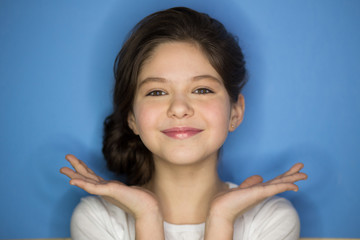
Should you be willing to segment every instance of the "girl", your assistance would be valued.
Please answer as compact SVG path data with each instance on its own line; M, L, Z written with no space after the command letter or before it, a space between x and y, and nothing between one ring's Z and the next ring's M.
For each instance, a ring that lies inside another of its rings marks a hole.
M81 161L72 155L65 156L75 170L64 167L61 172L71 178L70 183L94 195L84 198L74 211L71 224L71 232L73 240L86 239L150 239L154 240L167 239L209 239L297 239L299 235L299 220L296 212L287 200L271 196L286 191L297 191L296 181L307 179L305 174L300 172L302 164L296 164L287 172L270 181L263 183L261 176L251 176L238 186L220 180L217 171L219 152L229 131L234 131L242 121L244 113L244 98L240 92L246 81L245 64L241 50L233 36L227 32L221 23L207 15L185 8L173 8L150 15L137 24L118 55L115 64L114 112L106 119L103 152L110 170L127 176L127 185L117 181L107 181L98 176Z

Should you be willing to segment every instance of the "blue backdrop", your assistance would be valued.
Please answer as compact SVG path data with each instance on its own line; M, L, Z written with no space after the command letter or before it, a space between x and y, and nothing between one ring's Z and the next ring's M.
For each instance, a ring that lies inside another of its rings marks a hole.
M282 194L292 201L299 213L302 223L302 237L337 237L360 238L359 224L360 220L359 154L360 136L360 1L354 0L337 1L287 0L268 1L238 0L228 1L208 0L158 1L138 0L134 1L116 0L97 1L93 0L64 1L32 0L0 0L0 153L1 157L0 180L0 238L29 238L68 237L70 217L73 209L85 192L68 185L68 179L57 172L65 164L64 155L71 152L85 161L100 174L108 178L113 177L107 171L101 154L102 122L111 109L112 69L114 59L127 33L135 23L145 16L155 11L179 5L186 6L208 13L221 21L237 36L246 56L250 79L244 91L246 102L246 114L244 122L236 132L231 134L225 145L219 171L223 179L238 183L253 174L259 174L268 179L287 169L294 163L300 161L305 164L305 170L309 175L309 180L300 184L300 192Z

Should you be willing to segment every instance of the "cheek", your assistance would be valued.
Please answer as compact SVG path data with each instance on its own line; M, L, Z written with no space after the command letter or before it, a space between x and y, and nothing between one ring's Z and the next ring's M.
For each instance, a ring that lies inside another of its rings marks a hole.
M153 106L148 104L138 104L134 107L134 111L136 122L137 127L139 131L140 135L146 133L146 131L155 126L156 126L156 120L159 115L159 108Z
M213 101L210 101L206 102L202 108L203 109L202 114L207 117L208 120L215 124L219 127L223 127L227 129L229 123L230 117L230 104L225 100L217 100Z
M161 110L157 105L156 107L151 104L138 104L138 105L134 107L135 120L138 132L141 139L144 145L145 145L151 152L155 145L156 146L158 135L157 133L159 128L159 116L161 116Z

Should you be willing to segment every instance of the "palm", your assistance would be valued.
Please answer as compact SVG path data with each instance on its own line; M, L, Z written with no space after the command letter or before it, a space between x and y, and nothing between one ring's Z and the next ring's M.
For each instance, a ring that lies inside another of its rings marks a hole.
M68 160L75 170L65 167L59 171L70 178L70 184L74 185L83 189L89 193L102 196L103 198L121 208L125 211L131 214L136 218L151 212L159 211L159 204L154 194L143 188L135 186L130 187L118 181L107 181L97 175L80 160L72 155L67 155L66 158Z

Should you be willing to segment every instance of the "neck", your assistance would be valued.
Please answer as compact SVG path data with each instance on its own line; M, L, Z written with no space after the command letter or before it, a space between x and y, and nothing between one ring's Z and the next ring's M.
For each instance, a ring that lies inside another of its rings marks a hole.
M221 181L217 173L217 161L216 159L212 161L205 161L203 164L199 163L196 164L183 166L183 165L170 166L170 164L159 161L155 161L155 172L153 178L145 187L155 193L159 199L163 212L165 221L175 224L195 224L205 222L208 211L211 201L215 195L227 188L227 185Z

